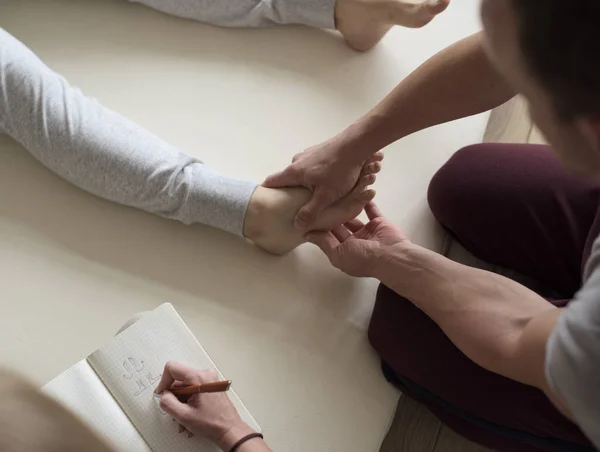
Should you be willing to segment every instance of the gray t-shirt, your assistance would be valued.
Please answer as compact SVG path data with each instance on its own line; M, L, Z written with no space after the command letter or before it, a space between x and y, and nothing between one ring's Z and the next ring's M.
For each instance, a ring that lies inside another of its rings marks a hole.
M546 373L551 389L567 406L579 426L596 447L600 449L600 237L595 242L584 273L584 285L559 318L557 326L551 335L546 348Z

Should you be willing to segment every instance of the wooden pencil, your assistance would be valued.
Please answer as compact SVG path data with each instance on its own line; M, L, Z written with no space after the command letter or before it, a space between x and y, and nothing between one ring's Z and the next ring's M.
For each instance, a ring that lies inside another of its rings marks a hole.
M207 393L224 392L229 390L231 386L232 382L229 380L220 381L200 384L198 385L192 385L174 388L171 388L168 390L178 397L184 396L188 396L199 393Z

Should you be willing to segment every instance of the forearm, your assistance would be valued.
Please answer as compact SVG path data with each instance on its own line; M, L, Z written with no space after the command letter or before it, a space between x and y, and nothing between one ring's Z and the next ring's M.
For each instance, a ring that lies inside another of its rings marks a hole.
M543 370L545 340L544 336L555 321L560 311L542 298L525 287L502 276L456 263L438 254L414 245L397 245L381 254L375 267L375 276L394 291L408 299L429 316L444 332L455 345L472 360L486 369L524 383L540 387L544 385Z
M372 110L341 134L347 140L360 143L360 146L348 147L354 149L359 148L365 157L399 139L425 128L487 111L509 100L515 93L496 70L484 51L483 35L479 33L464 39L443 50L428 60L405 79L385 98Z

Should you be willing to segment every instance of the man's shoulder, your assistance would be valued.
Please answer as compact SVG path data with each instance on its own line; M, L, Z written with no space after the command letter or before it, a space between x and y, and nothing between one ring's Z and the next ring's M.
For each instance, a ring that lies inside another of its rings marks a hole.
M600 392L594 390L600 370L600 240L596 239L585 269L583 286L561 314L547 344L546 353L546 376L553 393L568 407L578 424L596 446L600 446Z

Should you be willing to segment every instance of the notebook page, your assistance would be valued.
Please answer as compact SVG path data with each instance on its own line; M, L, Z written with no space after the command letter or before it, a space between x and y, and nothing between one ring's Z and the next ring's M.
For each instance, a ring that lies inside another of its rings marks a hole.
M45 385L42 390L48 395L54 398L75 413L114 449L119 452L128 452L133 451L150 452L151 450L101 381L87 361L82 360Z
M197 437L189 438L185 432L179 433L178 425L165 413L160 410L157 399L153 397L153 391L158 383L165 364L168 360L176 360L198 369L214 369L222 376L208 355L170 304L163 304L118 335L108 344L92 354L88 361L146 441L152 450L163 452L210 452L220 450L207 440ZM259 430L259 426L232 390L227 393L243 419L254 429Z

